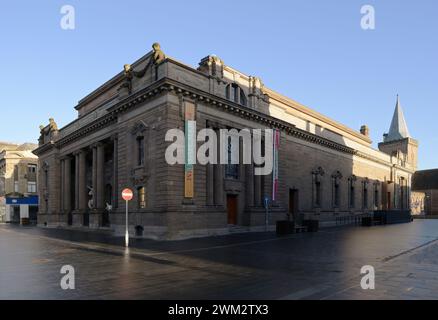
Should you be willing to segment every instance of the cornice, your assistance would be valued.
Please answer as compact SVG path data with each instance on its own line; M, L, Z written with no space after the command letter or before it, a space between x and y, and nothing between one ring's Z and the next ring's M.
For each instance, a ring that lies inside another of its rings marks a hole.
M278 129L290 136L331 149L344 153L357 156L366 159L388 166L392 166L392 164L354 149L298 128L294 125L261 112L238 104L190 86L168 78L162 78L162 79L122 100L108 110L108 114L67 136L59 140L54 144L47 144L33 151L37 155L42 154L55 146L59 148L95 131L117 122L118 115L126 112L139 106L146 101L164 92L171 92L177 95L188 97L192 99L215 107L224 111L249 120L260 123L267 127ZM411 170L403 169L409 172Z
M55 145L54 142L50 142L43 145L32 151L32 153L36 155L37 156L46 152L54 148Z
M117 117L112 113L110 113L94 121L82 128L59 140L55 144L56 147L59 148L76 140L84 136L94 132L105 127L114 123L117 121Z

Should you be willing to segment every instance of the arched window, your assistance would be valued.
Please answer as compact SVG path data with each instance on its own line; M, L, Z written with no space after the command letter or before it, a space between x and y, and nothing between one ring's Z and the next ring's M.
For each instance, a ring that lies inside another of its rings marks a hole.
M226 97L227 99L239 104L246 106L247 104L247 99L245 94L243 90L236 84L235 83L227 85L226 90Z

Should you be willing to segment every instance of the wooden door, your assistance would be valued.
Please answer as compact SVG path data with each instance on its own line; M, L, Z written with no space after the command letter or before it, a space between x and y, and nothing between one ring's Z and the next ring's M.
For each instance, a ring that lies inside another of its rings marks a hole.
M237 225L237 210L238 212L237 203L237 196L233 195L227 195L227 200L228 220L228 224L231 225Z
M294 189L290 189L289 192L289 214L291 218L294 222L295 221L297 220L298 206L298 190Z

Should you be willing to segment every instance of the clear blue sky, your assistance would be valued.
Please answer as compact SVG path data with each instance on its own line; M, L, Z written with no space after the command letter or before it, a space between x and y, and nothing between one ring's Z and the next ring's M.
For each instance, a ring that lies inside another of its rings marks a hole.
M375 145L389 128L398 92L411 135L420 141L420 169L438 167L437 103L438 65L438 2L434 0L412 1L386 0L290 1L233 0L209 1L88 1L24 1L1 1L0 8L0 71L1 113L0 140L21 142L28 141L35 142L39 134L38 126L53 116L61 127L76 118L74 107L81 98L120 71L124 63L131 63L149 51L152 42L159 41L165 53L195 67L203 56L214 53L230 65L245 73L261 77L267 86L355 129L359 129L362 124L368 124ZM365 31L360 28L360 7L366 4L372 4L376 11L376 30ZM68 3L76 8L76 30L63 31L60 26L60 8Z

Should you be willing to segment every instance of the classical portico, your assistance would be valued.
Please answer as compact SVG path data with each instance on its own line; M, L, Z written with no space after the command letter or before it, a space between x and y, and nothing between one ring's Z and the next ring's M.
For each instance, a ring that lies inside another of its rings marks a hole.
M117 155L118 141L116 135L111 138L93 143L86 147L83 147L74 152L60 156L61 204L61 213L63 224L72 226L96 228L109 227L110 223L110 215L112 208L116 207L117 197L115 187L117 184Z

